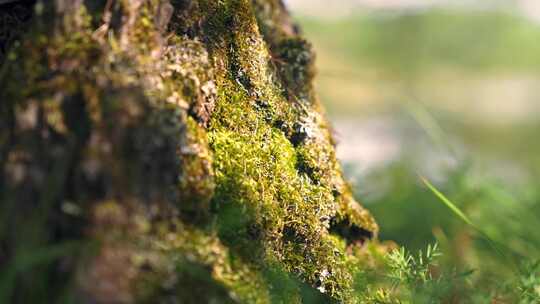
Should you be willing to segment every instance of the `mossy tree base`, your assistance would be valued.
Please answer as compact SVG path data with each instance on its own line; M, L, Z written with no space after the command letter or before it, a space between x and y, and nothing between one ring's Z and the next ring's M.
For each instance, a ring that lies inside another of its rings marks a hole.
M9 39L2 40L0 83L0 192L1 198L0 301L27 303L66 301L92 303L170 302L189 303L232 302L252 303L326 301L353 302L354 274L362 267L362 243L377 235L378 227L367 211L354 201L335 158L334 143L319 102L313 91L314 55L310 44L301 37L280 0L170 0L116 0L106 1L60 0L52 1L27 1L1 6L2 16L29 15L12 27L0 29Z

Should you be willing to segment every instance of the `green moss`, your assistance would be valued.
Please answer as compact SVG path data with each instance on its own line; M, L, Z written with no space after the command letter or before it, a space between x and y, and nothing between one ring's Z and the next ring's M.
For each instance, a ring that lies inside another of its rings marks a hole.
M311 300L353 302L353 279L361 258L356 249L378 232L372 217L354 201L336 160L332 137L312 86L314 74L314 55L309 44L298 36L279 1L170 1L176 12L172 15L171 34L164 35L164 25L170 16L170 6L165 2L151 0L142 2L115 2L108 12L101 12L94 6L89 14L84 5L72 7L58 15L59 21L32 30L4 68L3 79L11 72L20 83L34 83L25 90L14 84L0 92L10 102L2 105L2 118L11 121L10 131L1 133L2 157L8 160L10 188L22 166L24 173L19 185L8 191L21 194L29 188L31 193L46 193L43 184L33 185L32 176L49 176L51 158L58 162L64 176L43 217L72 223L71 214L58 213L66 203L70 210L78 209L77 231L89 231L84 237L100 242L100 250L80 263L90 266L88 271L72 267L77 276L76 286L87 296L96 300L138 299L148 302L173 298L195 303L193 290L208 289L205 300L253 303L297 303ZM107 281L119 290L116 295L92 283L97 278ZM35 148L54 144L55 150L46 150L45 157ZM39 199L32 197L17 202L29 207ZM98 19L109 14L115 18L102 25ZM59 240L46 235L40 241L45 243Z
M179 209L189 217L195 217L198 215L208 215L210 207L210 201L214 194L214 188L215 186L213 168L213 158L211 153L208 148L206 131L189 116L187 119L187 130L185 140L179 145L179 152L181 155L181 162L179 169L181 173L179 177L179 188L180 202Z
M230 218L240 218L236 223L226 222L234 232L226 231L222 237L229 240L230 246L239 247L238 252L247 255L264 266L268 261L276 260L288 271L295 274L303 280L336 298L344 300L349 296L352 277L347 265L347 253L335 244L335 239L329 232L330 221L340 209L334 197L335 187L333 179L339 178L330 142L322 137L310 137L311 144L296 147L268 116L272 109L262 109L240 84L231 79L217 85L220 90L209 134L209 142L214 154L217 188L213 201L219 215L237 209ZM297 166L300 161L313 168L311 176ZM264 250L248 249L246 253L242 249L250 248L249 243ZM358 221L353 224L365 228L365 222ZM312 132L321 132L316 124ZM287 102L281 97L274 97L281 102Z
M200 294L196 293L186 293L185 287L178 289L173 286L190 286L195 283L191 279L196 276L198 281L203 280L216 287L209 290L227 290L228 297L220 300L228 299L245 303L269 303L269 293L263 279L255 268L230 252L220 241L216 236L193 227L185 226L180 222L176 222L175 226L176 232L170 232L170 223L165 222L155 224L158 233L149 237L150 247L158 250L163 255L153 263L157 273L174 278L175 280L170 288L176 292L179 298L190 303L198 303ZM189 276L179 278L177 273L184 273L188 272ZM196 274L191 268L196 267ZM155 280L154 284L163 280ZM176 265L171 269L170 264ZM155 294L151 299L156 299ZM148 246L142 247L148 249Z

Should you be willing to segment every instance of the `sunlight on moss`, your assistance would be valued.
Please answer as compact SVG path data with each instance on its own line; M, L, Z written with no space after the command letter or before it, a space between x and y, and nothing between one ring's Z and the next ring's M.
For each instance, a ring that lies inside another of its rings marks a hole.
M5 63L2 78L11 77L21 83L35 83L22 91L19 84L11 81L0 97L8 100L0 113L11 123L3 129L2 154L8 161L1 169L7 173L9 201L28 206L39 200L46 206L39 215L39 235L25 238L38 241L18 246L10 255L38 248L38 244L80 238L99 244L97 250L80 254L84 264L68 264L76 289L74 296L83 295L98 302L152 302L175 297L189 303L217 301L254 303L320 301L354 302L353 279L363 260L359 250L379 231L372 217L353 199L335 157L334 142L312 84L315 57L310 44L298 35L279 1L170 1L115 1L104 10L79 3L62 6L44 5L44 16L56 16L52 22L38 15L27 37L14 51L18 55ZM55 236L46 223L54 218L66 223ZM34 218L19 213L16 224L30 223ZM52 188L33 177L44 176L57 183ZM70 215L57 212L58 206L70 206ZM42 155L36 147L50 147ZM22 196L29 186L33 196ZM56 284L67 284L68 278L61 278ZM169 32L164 32L170 18ZM108 284L94 284L101 279Z

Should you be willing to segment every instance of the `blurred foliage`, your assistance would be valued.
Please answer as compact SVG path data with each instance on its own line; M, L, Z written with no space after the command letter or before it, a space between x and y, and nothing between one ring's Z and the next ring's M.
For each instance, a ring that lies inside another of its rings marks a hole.
M479 76L487 78L504 74L537 77L540 64L540 26L511 12L433 9L401 14L384 12L360 13L341 19L321 19L298 17L310 39L314 41L320 55L319 67L323 77L320 93L336 120L356 115L358 121L373 113L373 108L393 107L391 120L406 128L414 125L421 128L431 150L427 153L408 132L399 132L405 143L400 157L366 172L358 173L363 164L345 163L346 173L356 181L356 195L376 218L381 228L381 240L394 240L401 248L383 257L385 271L367 272L358 280L360 298L367 303L540 303L540 191L537 186L540 175L540 143L536 140L540 125L536 119L502 124L498 121L482 122L470 119L471 106L451 112L440 108L441 100L421 100L420 111L408 112L406 103L415 102L419 91L445 89L447 94L457 94L443 101L452 107L454 103L464 103L460 98L473 93L463 86L463 92L452 92L453 88L462 84L440 84L436 74L442 70L451 70L464 82ZM435 187L459 212L452 211L420 181L419 166L431 161L429 153L452 156L456 163L436 170ZM375 102L365 101L373 95L361 95L368 91L388 91L394 89L392 79L403 85L396 100L381 98ZM340 90L352 95L343 102L335 92ZM468 226L458 215L461 211L473 224ZM353 101L368 103L352 107L347 105ZM497 96L498 83L494 80L493 93ZM428 244L439 244L436 252ZM377 77L365 76L376 70ZM427 253L412 255L421 250Z
M421 186L418 179L405 164L400 162L376 173L391 178L392 187L383 195L365 203L381 224L381 238L394 240L399 244L411 250L417 250L436 240L441 246L441 257L438 271L451 277L459 274L468 273L459 283L465 289L444 299L443 303L490 303L489 299L503 303L538 303L540 280L537 261L540 256L540 232L537 228L540 221L540 196L533 182L524 186L522 191L510 188L485 176L476 176L473 168L459 168L447 173L445 181L440 184L441 190L449 195L458 208L470 217L474 227L469 226L445 206L426 188ZM371 177L365 177L363 183L370 183ZM475 227L479 227L482 232L475 231ZM502 244L502 251L498 244Z
M417 73L443 65L459 66L473 72L483 69L520 69L535 72L540 66L540 42L538 38L540 28L537 24L508 12L476 11L454 11L441 9L404 14L390 13L358 14L353 17L327 21L304 17L299 18L309 36L317 42L324 41L324 44L342 50L347 59L359 64L372 65L386 69L393 74L405 72L409 78L412 73Z

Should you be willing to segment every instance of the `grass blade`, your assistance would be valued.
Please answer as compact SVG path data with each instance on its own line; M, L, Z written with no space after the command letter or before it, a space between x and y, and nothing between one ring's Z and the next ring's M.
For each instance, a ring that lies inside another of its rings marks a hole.
M443 194L439 191L425 178L421 176L422 177L420 177L422 181L430 190L432 192L454 213L457 216L470 226L478 230L478 229L466 215L454 204Z
M436 188L424 177L420 176L421 180L428 188L432 192L438 197L441 202L442 202L458 217L477 232L503 259L509 261L513 266L513 271L519 274L518 267L516 261L508 256L505 251L509 253L513 256L520 256L520 254L512 250L512 249L505 245L492 239L488 234L474 224L456 205Z

